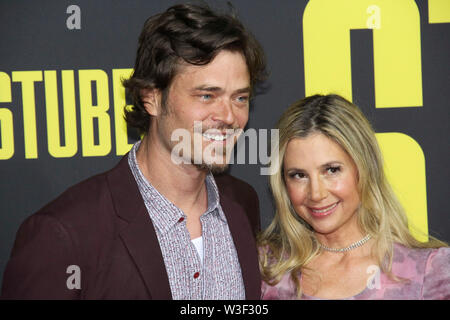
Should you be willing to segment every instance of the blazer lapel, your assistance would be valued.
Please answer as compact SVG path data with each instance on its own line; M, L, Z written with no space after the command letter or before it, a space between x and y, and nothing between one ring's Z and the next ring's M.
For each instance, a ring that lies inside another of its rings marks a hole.
M256 245L252 230L246 214L241 206L225 195L226 194L220 193L220 202L228 223L229 228L236 248L241 268L246 294L246 299L252 300L256 300L260 299L261 293L261 282Z
M124 242L138 269L143 279L152 299L172 299L168 278L159 244L152 221L149 216L137 185L128 164L128 157L126 154L122 159L117 166L108 173L107 177L117 215L129 223L120 231L120 236Z

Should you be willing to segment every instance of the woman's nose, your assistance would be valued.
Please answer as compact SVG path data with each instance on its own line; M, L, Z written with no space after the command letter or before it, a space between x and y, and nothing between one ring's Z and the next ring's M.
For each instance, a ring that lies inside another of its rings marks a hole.
M321 177L317 177L315 178L311 178L310 183L310 199L315 202L319 202L327 197L328 192L324 183L320 178Z

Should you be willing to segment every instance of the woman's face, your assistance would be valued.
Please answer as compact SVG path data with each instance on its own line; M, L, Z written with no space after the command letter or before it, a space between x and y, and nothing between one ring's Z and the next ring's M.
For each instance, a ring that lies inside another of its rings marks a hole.
M338 231L344 231L357 226L356 221L356 212L360 203L360 198L357 187L358 179L357 167L348 154L335 142L321 133L314 133L304 138L294 138L288 143L284 159L284 176L288 195L297 214L311 226L316 233L327 235Z

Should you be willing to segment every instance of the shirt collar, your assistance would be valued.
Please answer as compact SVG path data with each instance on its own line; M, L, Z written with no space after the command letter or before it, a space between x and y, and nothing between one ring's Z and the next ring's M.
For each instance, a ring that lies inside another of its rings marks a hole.
M176 206L163 195L145 178L138 165L136 157L136 152L138 149L141 141L137 141L129 152L128 160L129 164L147 208L151 219L155 226L162 234L168 231L179 222L180 218L187 218L183 211ZM210 213L215 214L222 220L226 222L226 218L220 205L220 199L218 189L214 178L212 174L208 173L205 179L206 187L207 191L208 207L202 217Z

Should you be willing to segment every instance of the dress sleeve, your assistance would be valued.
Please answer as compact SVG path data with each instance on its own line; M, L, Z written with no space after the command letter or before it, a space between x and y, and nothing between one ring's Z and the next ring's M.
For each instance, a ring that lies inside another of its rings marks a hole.
M262 282L262 286L261 290L262 294L261 296L261 300L284 300L287 298L280 295L280 290L279 286L272 286L268 284L263 280Z
M280 280L277 284L273 285L263 280L262 279L261 286L261 300L293 300L297 299L295 286L294 286L289 273L287 273L282 276ZM270 252L269 246L258 247L260 259L265 253Z
M450 248L443 247L435 250L429 255L426 265L422 293L423 299L430 300L450 300Z

